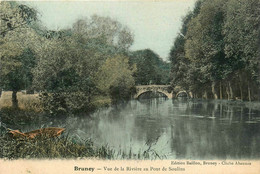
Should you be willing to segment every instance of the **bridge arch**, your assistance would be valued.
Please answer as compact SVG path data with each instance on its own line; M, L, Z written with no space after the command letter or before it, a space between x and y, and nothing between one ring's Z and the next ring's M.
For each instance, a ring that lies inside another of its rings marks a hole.
M180 94L185 93L188 98L189 98L189 95L187 91L184 90L180 91L176 94L176 96L177 98Z
M185 93L188 98L190 98L190 97L189 93L185 90L181 89L181 88L173 90L172 89L170 85L138 85L140 86L136 86L136 94L132 97L136 99L144 93L151 91L152 92L157 92L162 93L170 99L174 98L179 96L180 94Z
M162 91L155 91L149 90L151 91L145 91L141 93L140 93L135 97L138 98L144 94L151 92L158 93L163 94L161 95L165 95L163 96L169 98L169 95Z
M168 97L170 100L172 97L172 92L169 92L168 89L170 86L168 85L143 85L139 86L136 86L136 93L134 97L135 98L137 99L139 96L147 92L156 92L161 93Z

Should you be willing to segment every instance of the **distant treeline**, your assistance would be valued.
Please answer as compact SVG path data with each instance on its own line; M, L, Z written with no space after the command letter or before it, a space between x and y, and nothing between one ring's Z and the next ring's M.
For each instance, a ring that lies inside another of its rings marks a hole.
M205 98L224 99L260 100L260 41L260 0L200 0L195 3L195 8L184 17L181 30L175 41L170 53L171 68L172 86L175 87L177 86L190 91L193 97Z
M17 92L24 89L41 91L41 96L44 108L52 113L57 111L61 113L88 110L93 109L97 103L106 103L129 99L134 91L135 84L162 83L169 83L169 64L163 62L161 58L150 50L132 52L128 49L134 43L134 37L131 30L117 21L108 17L103 17L95 15L76 20L70 28L56 31L49 30L38 20L38 12L34 9L19 2L10 2L2 1L0 5L0 18L1 22L0 39L1 58L0 67L0 89L9 90L13 91L12 99L13 103L13 107L18 107Z
M130 57L130 62L131 64L135 64L137 67L137 69L134 75L136 85L160 84L169 84L170 82L170 63L164 61L155 53L152 50L148 49L144 49L146 50L142 50L131 52Z

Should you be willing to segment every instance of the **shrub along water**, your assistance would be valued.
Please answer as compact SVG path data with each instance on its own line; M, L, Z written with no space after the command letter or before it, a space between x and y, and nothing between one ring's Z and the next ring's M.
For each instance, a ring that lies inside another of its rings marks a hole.
M29 111L25 110L17 109L6 107L7 108L2 108L0 111L1 118L1 122L6 123L4 124L10 125L16 127L16 126L26 124L35 123L39 122L40 119L44 119L44 118L48 119L46 118L48 117L42 117L47 114L43 113L38 113L33 111Z

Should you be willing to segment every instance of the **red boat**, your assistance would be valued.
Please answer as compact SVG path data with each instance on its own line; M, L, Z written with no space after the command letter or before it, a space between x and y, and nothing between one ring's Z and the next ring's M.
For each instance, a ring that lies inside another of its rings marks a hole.
M29 132L23 133L18 130L10 130L9 132L13 138L28 138L32 139L36 137L42 136L49 137L56 137L61 135L65 130L65 128L50 127L48 128L43 128L35 130Z

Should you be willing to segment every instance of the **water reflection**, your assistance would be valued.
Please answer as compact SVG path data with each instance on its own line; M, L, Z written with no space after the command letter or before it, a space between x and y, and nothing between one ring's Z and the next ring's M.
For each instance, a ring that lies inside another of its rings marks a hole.
M171 100L163 98L153 98L155 99L134 100L127 103L101 109L91 115L91 118L87 117L69 118L65 120L59 120L70 132L71 136L77 136L84 139L91 138L99 145L107 144L114 149L119 149L127 151L130 149L136 154L140 150L145 150L150 146L161 155L166 155L168 159L259 159L260 155L259 151L260 147L260 111L245 106L245 104L225 101L213 101L182 99Z

